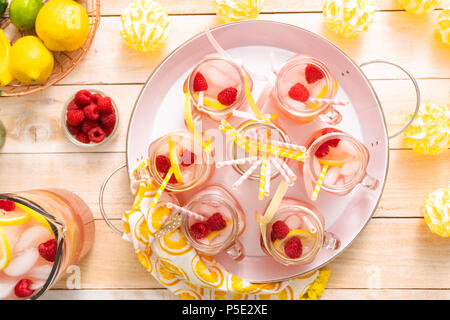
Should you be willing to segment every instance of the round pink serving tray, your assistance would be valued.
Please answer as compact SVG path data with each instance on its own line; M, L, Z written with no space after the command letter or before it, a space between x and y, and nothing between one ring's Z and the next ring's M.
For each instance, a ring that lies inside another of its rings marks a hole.
M226 255L219 255L215 257L222 265L235 275L252 282L264 282L277 281L307 273L328 263L341 253L358 235L372 216L380 200L388 169L388 137L384 116L378 99L372 87L360 67L338 48L324 38L298 27L282 23L258 20L226 24L211 30L212 34L221 45L234 58L238 59L251 70L264 74L271 71L270 56L275 57L275 62L280 64L296 53L310 55L323 61L338 80L340 87L337 97L350 100L353 106L341 109L344 120L336 127L347 132L364 142L371 154L367 173L380 181L378 187L373 190L359 186L344 198L322 192L315 205L324 216L327 230L335 234L341 241L341 247L335 251L322 250L311 264L299 266L283 266L264 254L260 246L260 236L259 227L255 220L255 212L263 213L271 196L262 201L257 200L257 181L247 181L237 191L231 190L231 184L240 177L232 168L217 169L214 177L205 185L218 184L228 189L239 202L245 211L247 220L246 228L240 239L244 247L245 257L240 261L234 261ZM129 124L127 140L127 165L130 173L138 163L147 158L147 151L151 142L164 134L179 129L185 129L183 111L183 96L182 85L188 73L204 56L215 51L203 33L189 40L178 48L158 66L147 82L138 99ZM304 144L309 135L317 129L325 125L319 121L314 121L306 125L288 125L284 128L294 143ZM309 197L305 195L303 180L295 163L292 167L298 176L295 186L289 189L287 195L310 203ZM254 81L253 95L257 97L265 83ZM278 178L272 181L272 196L280 180ZM182 203L191 194L184 194L179 196ZM103 198L104 185L99 198ZM104 213L102 202L100 210ZM407 73L415 84L415 80Z

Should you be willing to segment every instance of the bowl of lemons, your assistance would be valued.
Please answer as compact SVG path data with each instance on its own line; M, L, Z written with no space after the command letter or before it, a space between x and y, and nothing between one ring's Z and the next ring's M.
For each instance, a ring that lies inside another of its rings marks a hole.
M23 96L44 90L67 76L79 63L89 51L100 22L100 0L0 0L0 97L13 96Z

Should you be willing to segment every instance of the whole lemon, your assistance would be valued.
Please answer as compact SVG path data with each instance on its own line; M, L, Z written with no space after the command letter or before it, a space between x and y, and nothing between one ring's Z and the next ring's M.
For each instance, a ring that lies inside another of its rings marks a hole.
M53 55L44 45L40 39L34 36L25 36L15 42L11 49L10 60L10 70L14 77L23 83L31 85L45 82L51 75L54 65L54 59Z
M89 18L87 12L81 5L74 1L70 0L51 0L43 6L38 15L36 21L36 32L40 39L42 39L46 47L53 51L73 51L78 49L84 44L88 37L89 31Z

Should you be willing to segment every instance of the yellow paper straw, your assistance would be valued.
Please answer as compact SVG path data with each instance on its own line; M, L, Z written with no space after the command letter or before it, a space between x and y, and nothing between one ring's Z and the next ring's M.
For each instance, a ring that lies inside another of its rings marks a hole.
M222 120L219 129L223 132L239 146L247 152L257 154L259 150L269 150L270 155L281 157L289 158L298 161L305 161L308 155L307 153L303 152L272 145L254 140L247 137L242 136L238 131L225 120Z
M326 174L329 167L328 165L324 165L323 167L320 175L315 186L313 193L311 197L311 200L316 201L324 179Z
M192 117L191 102L191 97L189 92L188 90L185 94L184 105L184 113L187 127L191 132L196 140L202 144L204 151L208 154L210 154L212 150L212 143L211 139L207 136L206 137L207 142L203 141L202 137L200 136L195 127L194 122Z
M258 198L259 200L263 200L264 199L265 189L266 180L267 170L267 158L265 157L263 157L261 163L260 180Z
M271 182L271 162L270 160L266 158L267 168L266 166L267 176L264 193L265 196L269 196L270 192Z
M173 169L171 168L170 168L164 179L157 192L152 201L151 206L151 207L155 207L159 200L169 181L173 173Z

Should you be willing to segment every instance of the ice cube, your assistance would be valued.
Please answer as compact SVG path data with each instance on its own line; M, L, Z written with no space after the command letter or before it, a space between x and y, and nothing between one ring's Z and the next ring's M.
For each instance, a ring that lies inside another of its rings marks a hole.
M33 247L37 248L40 244L49 240L52 238L52 234L47 228L40 226L34 226L25 230L20 237L17 243L15 248L15 252L20 252L26 249Z
M285 220L286 225L292 230L299 229L300 229L301 224L301 220L300 220L299 216L295 215L289 215Z
M199 213L206 216L210 216L217 212L217 208L207 203L201 203L197 209Z
M34 248L29 248L18 255L14 257L7 268L3 270L5 274L12 277L16 277L20 276L29 272L36 262L39 257L38 249Z
M37 290L41 289L44 285L46 281L36 281L35 282L34 281L30 287L32 290Z
M182 175L183 183L190 183L195 180L196 176L196 173L198 165L191 165L187 167L184 167L182 170Z
M331 167L327 172L324 179L324 184L330 186L335 185L335 184L339 177L339 172L340 170L336 167Z
M11 251L14 251L14 248L19 238L22 231L22 225L19 225L15 226L9 226L4 228L5 233L8 240L8 241Z
M35 279L44 280L46 280L48 277L52 269L52 265L48 264L44 264L46 265L37 266L32 269L29 274L29 276Z
M338 148L342 150L344 152L352 156L357 156L358 154L358 152L355 146L350 142L346 140L342 139L341 139L338 145Z
M351 176L355 175L358 171L360 167L360 162L356 160L352 160L347 162L341 167L340 172L340 174L344 176Z

